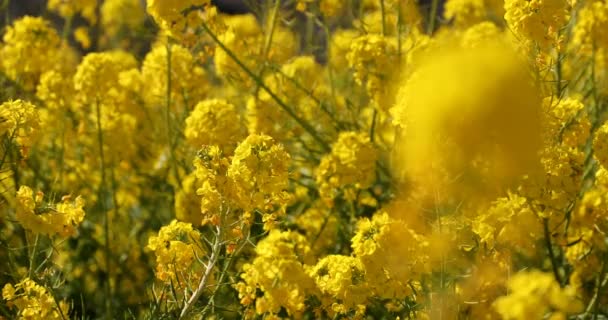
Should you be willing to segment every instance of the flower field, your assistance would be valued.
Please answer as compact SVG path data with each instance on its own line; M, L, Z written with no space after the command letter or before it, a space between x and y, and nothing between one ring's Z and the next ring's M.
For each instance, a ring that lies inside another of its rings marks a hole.
M608 319L608 2L601 0L367 0L246 0L247 13L227 14L211 0L49 0L40 16L12 16L10 7L20 0L0 0L0 163L0 320L9 319L546 319Z

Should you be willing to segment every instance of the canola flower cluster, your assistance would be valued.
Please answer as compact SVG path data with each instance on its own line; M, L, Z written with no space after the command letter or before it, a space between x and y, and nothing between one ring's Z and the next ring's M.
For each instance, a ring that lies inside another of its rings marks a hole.
M48 0L45 14L13 18L1 3L0 87L0 319L510 319L603 319L608 312L608 5L600 0L446 0L444 10L405 0L276 0L248 2L249 13L227 15L208 0Z

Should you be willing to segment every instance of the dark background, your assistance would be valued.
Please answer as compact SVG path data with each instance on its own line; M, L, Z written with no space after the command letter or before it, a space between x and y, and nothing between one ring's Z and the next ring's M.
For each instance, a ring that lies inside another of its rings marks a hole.
M46 4L46 0L9 0L9 19L11 20L26 15L39 15L45 11ZM245 0L214 0L213 3L223 12L231 14L245 13L249 11L244 1ZM6 18L6 14L3 14L0 18L0 23L4 26ZM0 7L4 4L6 0L0 0ZM142 4L145 6L145 0L141 0Z

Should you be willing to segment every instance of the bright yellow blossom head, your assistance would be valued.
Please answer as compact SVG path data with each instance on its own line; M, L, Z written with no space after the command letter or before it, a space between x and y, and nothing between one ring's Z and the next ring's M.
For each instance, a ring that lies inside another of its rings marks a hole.
M342 188L353 188L357 190L368 188L373 182L375 178L375 174L377 154L376 150L366 133L348 132L343 132L339 136L337 141L333 144L331 153L323 157L316 171L316 182L319 187L319 191L322 197L329 200L333 199L343 191Z
M241 124L240 118L234 105L225 100L217 99L208 99L198 103L190 115L186 120L185 136L190 145L196 148L199 148L204 145L218 145L224 147L223 149L229 153L235 148L237 143L241 138L243 134L244 128Z
M156 277L163 282L167 284L171 284L179 288L183 288L187 285L186 281L191 277L198 279L202 276L201 267L197 267L196 258L204 257L204 252L201 246L201 237L203 236L188 223L180 222L173 220L169 225L162 227L159 231L157 236L153 236L148 239L148 244L146 248L154 252L156 259Z
M17 315L19 319L29 320L38 319L60 320L64 319L68 316L69 306L65 301L56 300L46 288L38 284L30 278L26 278L15 285L8 283L2 288L2 295L3 299L8 301L8 307L18 309Z
M29 152L29 148L33 145L40 133L41 122L37 108L31 102L20 100L10 101L0 104L0 135L6 132L9 141L13 141L18 145L23 156L26 158Z
M266 227L271 227L276 218L283 213L289 197L286 191L288 184L290 157L281 145L276 143L271 137L264 135L251 134L236 148L232 162L228 170L228 175L234 183L234 194L239 207L246 212L251 212L256 208L265 214L263 218L266 223Z
M529 271L522 271L513 276L508 282L509 294L496 300L494 307L503 318L509 320L540 319L544 318L548 314L552 314L556 316L560 314L564 317L569 314L573 314L582 311L583 307L582 303L577 299L575 290L571 287L561 288L551 273L542 272L538 270L533 270Z
M37 234L40 233L50 235L58 234L64 237L73 236L77 229L84 219L85 213L83 208L85 203L81 196L77 197L74 201L70 201L69 197L60 203L54 206L42 204L42 193L34 194L32 190L26 186L21 186L16 195L17 202L16 219L27 229Z
M565 0L505 0L505 19L509 27L517 37L520 37L522 41L532 41L538 44L542 49L552 45L557 46L561 30L567 23L569 19L569 2Z
M38 80L38 78L50 65L55 64L61 41L59 35L50 22L40 17L26 16L15 21L12 26L8 26L2 38L3 41L0 47L0 68L12 79L21 83L29 88L34 87Z

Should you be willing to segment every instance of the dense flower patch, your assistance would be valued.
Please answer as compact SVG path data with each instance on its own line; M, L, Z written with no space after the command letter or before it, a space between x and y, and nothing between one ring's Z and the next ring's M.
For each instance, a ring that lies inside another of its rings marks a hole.
M44 15L19 17L3 26L0 54L0 319L471 319L605 319L608 315L608 3L596 0L447 0L443 9L433 0L429 10L412 0L283 0L251 1L249 14L227 15L205 0L50 0Z

